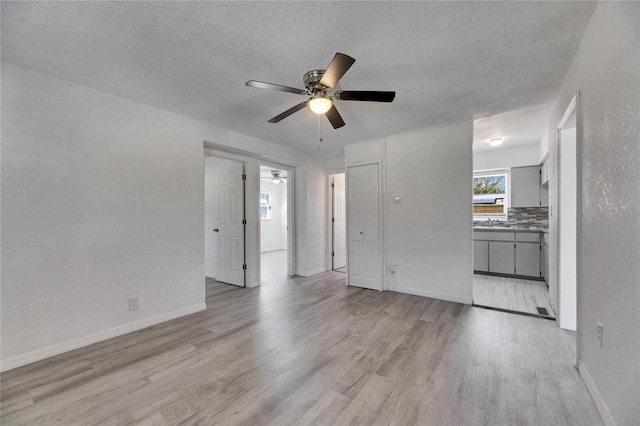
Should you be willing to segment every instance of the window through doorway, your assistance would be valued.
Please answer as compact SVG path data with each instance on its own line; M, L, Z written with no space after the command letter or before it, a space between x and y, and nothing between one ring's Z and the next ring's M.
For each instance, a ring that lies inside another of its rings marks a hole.
M289 181L287 170L269 165L260 165L260 172L259 211L260 225L261 280L261 285L267 285L285 282L288 277L288 190Z

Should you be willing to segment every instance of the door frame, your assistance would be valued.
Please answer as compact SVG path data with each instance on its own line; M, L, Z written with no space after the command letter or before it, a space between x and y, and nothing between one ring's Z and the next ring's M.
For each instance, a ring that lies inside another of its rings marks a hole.
M249 217L246 214L251 198L249 197L250 189L248 183L248 179L244 183L244 216L247 220L247 224L244 228L244 262L247 266L244 276L244 287L255 287L249 284L256 281L252 273L254 269L255 263L251 254L251 249L250 242L255 232ZM238 162L242 165L245 175L249 176L251 168L249 159L244 158L227 152L204 148L203 163L203 181L204 179L204 160L209 157L215 157Z
M335 175L341 174L345 174L345 191L346 189L346 170L327 171L327 195L326 230L327 228L326 236L327 240L326 259L326 268L329 272L333 270L333 220L334 207L333 204L333 179ZM345 217L346 215L346 193L345 195ZM348 264L348 252L347 254L347 266Z
M386 266L386 249L385 238L386 234L385 217L384 213L386 205L385 200L384 173L383 160L359 162L348 164L345 171L345 188L346 194L345 198L346 224L347 239L346 244L347 262L347 273L349 266L349 242L350 238L349 231L349 204L348 189L349 183L348 179L349 173L349 168L371 165L378 165L378 186L379 190L378 205L379 224L378 233L378 254L380 265L380 286L379 291L383 291L387 289L387 275L385 274ZM349 286L349 274L346 274L346 285Z
M269 161L258 160L257 180L258 198L260 191L260 166L262 165L287 171L287 275L291 276L295 276L295 254L296 250L295 241L295 205L294 201L295 187L295 169L289 166ZM255 210L257 218L258 228L258 250L260 254L257 265L258 269L258 279L261 283L261 254L260 250L261 244L261 224L259 216L259 206Z
M560 173L561 169L560 146L561 142L561 133L564 127L573 114L575 114L576 126L576 148L575 152L576 168L576 251L575 255L576 259L575 271L576 283L575 299L576 307L576 328L580 321L580 267L579 269L580 259L578 253L582 224L582 218L580 212L580 207L582 204L582 182L580 178L582 166L581 163L581 142L582 138L581 117L580 92L577 92L571 99L554 129L556 140L554 152L555 158L555 169L556 189L555 193L556 211L551 213L556 216L556 231L554 236L550 231L550 242L555 252L553 255L555 266L552 274L555 280L557 295L557 325L561 326L562 316L561 302L560 298L562 293L560 278L560 242L560 231L562 226L560 214L562 210ZM579 334L577 334L575 339L579 339ZM576 344L576 356L577 352L578 344Z
M247 225L245 229L245 261L247 265L245 286L249 288L261 286L260 253L259 203L260 164L277 164L260 158L256 158L227 151L224 147L208 148L206 139L203 143L202 181L204 185L204 157L215 156L245 163L245 173L247 177L245 184L245 208L247 212L255 211L255 214L246 215ZM295 208L290 208L288 212L289 218L289 243L291 244L289 252L291 259L289 267L294 271L296 267L295 246L296 235L295 226ZM288 205L295 207L294 167L278 164L278 168L291 169L291 180L288 185ZM203 281L203 287L207 284ZM203 247L204 245L204 234L203 236Z

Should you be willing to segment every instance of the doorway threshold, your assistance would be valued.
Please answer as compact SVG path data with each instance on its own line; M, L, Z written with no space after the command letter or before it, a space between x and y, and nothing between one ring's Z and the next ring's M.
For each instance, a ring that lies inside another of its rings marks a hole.
M472 308L473 307L490 310L525 316L555 321L556 319L551 316L526 312L517 311L506 309L488 306L476 304L472 304Z

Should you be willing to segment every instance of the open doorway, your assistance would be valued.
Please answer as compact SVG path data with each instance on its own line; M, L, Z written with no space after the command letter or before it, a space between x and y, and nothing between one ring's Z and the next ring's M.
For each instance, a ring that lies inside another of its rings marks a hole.
M330 175L330 184L331 190L330 194L331 210L331 269L338 272L346 273L347 258L346 243L346 198L345 173L338 173Z
M261 164L260 169L259 213L260 225L261 280L262 286L284 281L288 278L289 240L288 236L289 226L288 222L289 214L289 204L288 200L290 180L289 172L285 168Z
M558 275L558 321L560 328L575 331L577 324L577 216L578 210L577 197L577 144L576 103L574 99L558 124L557 137L557 148L558 170L557 175L558 205L557 209L558 219L557 255Z
M242 287L246 285L245 272L246 268L245 255L245 241L244 172L244 163L238 161L212 156L206 156L204 162L205 246L205 276L208 294L212 283L222 283Z

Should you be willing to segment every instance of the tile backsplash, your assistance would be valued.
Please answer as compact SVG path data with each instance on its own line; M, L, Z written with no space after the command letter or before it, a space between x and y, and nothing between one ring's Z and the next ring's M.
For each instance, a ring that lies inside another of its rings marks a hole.
M548 207L521 207L517 208L511 207L508 210L508 220L523 221L541 222L548 221L549 217L549 211Z
M549 223L549 216L548 207L529 207L525 208L508 208L506 220L502 219L492 222L499 226L504 226L508 227L513 226L535 226L546 227ZM487 218L474 218L473 225L476 226L487 226Z

